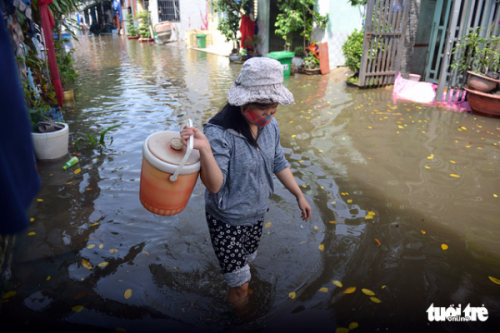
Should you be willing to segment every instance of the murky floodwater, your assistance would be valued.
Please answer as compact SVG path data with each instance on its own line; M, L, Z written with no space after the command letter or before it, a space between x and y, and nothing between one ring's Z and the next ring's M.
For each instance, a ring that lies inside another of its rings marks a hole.
M28 230L18 237L12 264L12 278L3 284L4 291L15 290L18 294L2 304L1 317L18 328L38 328L42 325L74 331L124 328L127 332L240 330L329 332L357 321L359 332L377 331L422 332L486 331L500 322L500 286L489 280L488 276L500 278L500 120L460 113L400 101L393 103L390 89L355 90L326 76L295 76L285 82L295 96L296 104L278 109L283 146L295 177L314 209L311 222L303 223L294 199L276 179L276 193L271 199L271 207L258 256L252 265L250 309L240 316L225 305L226 287L211 246L204 216L204 187L199 181L187 208L178 216L164 217L154 215L143 208L138 198L143 142L149 134L164 130L177 130L189 116L198 126L209 119L225 101L225 94L242 66L227 63L229 59L172 45L146 45L109 35L98 37L82 37L75 56L80 75L76 105L65 110L71 133L70 141L121 123L107 138L107 148L81 151L78 174L60 169L67 159L39 164L43 187L28 214L35 219ZM486 307L490 315L487 323L429 323L426 311L431 304L438 307L468 305ZM360 289L371 289L382 303L374 303ZM353 294L342 293L348 287L357 287ZM332 280L342 281L343 287L334 286ZM132 296L126 300L124 293L131 288ZM71 309L76 306L85 307L79 313Z

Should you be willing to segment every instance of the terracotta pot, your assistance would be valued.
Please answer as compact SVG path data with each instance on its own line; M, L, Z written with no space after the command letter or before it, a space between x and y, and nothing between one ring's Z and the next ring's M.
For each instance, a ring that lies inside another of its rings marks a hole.
M484 92L488 92L492 91L496 87L499 82L500 84L500 80L496 80L491 78L484 75L478 74L471 71L467 71L468 75L467 81L467 85L468 87L477 91Z
M481 115L493 117L500 117L500 96L486 93L471 89L467 87L464 87L468 94L467 95L468 102L473 112Z
M127 36L128 39L139 39L139 36Z
M314 69L310 69L304 68L303 70L305 74L312 75L316 75L321 74L321 69L319 68Z

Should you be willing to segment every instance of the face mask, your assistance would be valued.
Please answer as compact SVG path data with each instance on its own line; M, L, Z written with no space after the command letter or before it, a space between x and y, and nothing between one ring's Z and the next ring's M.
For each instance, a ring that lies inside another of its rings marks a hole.
M243 111L243 113L244 117L251 123L259 127L263 127L267 125L271 122L273 116L271 115L265 116L261 116L257 114L250 109L247 109Z

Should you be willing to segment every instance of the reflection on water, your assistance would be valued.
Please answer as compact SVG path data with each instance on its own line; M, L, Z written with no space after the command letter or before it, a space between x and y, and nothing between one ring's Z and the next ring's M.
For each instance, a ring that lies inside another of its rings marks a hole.
M18 237L12 267L14 277L1 286L18 293L3 304L1 316L19 327L33 328L56 323L66 329L124 328L127 332L221 330L226 329L278 331L330 331L357 321L360 331L485 331L488 325L499 324L500 290L487 276L500 277L499 253L500 213L499 120L457 113L401 101L393 103L390 90L353 90L327 76L296 76L284 81L297 100L294 106L280 107L277 116L282 134L281 141L295 177L314 209L311 223L302 222L294 199L276 179L276 194L271 197L271 208L266 220L273 223L265 229L257 259L253 262L250 303L246 314L238 314L225 304L226 288L210 243L204 216L204 187L199 181L187 208L178 216L162 217L151 214L141 206L138 196L143 142L149 134L164 130L178 130L189 116L200 127L225 103L227 91L242 66L230 64L226 58L169 45L147 45L110 35L98 37L82 37L75 56L80 75L75 107L66 108L65 117L71 128L71 142L119 123L123 125L109 134L106 148L79 151L80 165L63 172L64 159L38 164L44 185L28 214L35 219L28 230ZM426 311L431 304L444 307L455 304L487 307L490 317L487 323L428 323ZM360 289L371 289L382 302L376 305ZM356 292L347 295L341 291L355 285ZM336 287L331 280L341 280L343 288ZM133 292L129 299L124 296L129 289ZM74 306L84 306L78 313Z

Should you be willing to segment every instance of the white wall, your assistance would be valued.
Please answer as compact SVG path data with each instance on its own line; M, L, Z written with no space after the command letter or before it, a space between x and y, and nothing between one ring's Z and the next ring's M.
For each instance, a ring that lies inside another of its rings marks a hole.
M313 31L313 40L315 40L319 43L328 42L330 69L332 69L345 64L345 58L342 54L342 45L350 34L356 29L360 30L362 27L362 22L363 16L360 7L353 7L345 0L317 0L316 10L322 15L329 13L329 20L325 30L318 29L318 28Z

